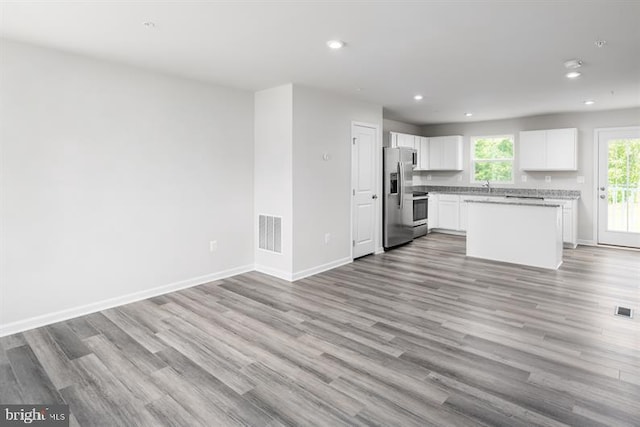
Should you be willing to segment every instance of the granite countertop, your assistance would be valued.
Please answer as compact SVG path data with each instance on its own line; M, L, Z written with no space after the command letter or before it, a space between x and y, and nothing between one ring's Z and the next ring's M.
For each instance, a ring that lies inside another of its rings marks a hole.
M421 186L414 186L414 191L422 191L430 193L452 194L495 197L516 196L533 197L542 197L547 199L570 200L576 200L580 198L580 190L566 190L519 188L491 188L490 193L486 188L478 187L448 186Z
M468 200L464 202L469 203L479 203L492 204L511 205L526 206L549 207L562 207L562 205L555 202L549 202L542 200L521 200L523 199L515 200L503 200L505 199L497 200L488 200Z

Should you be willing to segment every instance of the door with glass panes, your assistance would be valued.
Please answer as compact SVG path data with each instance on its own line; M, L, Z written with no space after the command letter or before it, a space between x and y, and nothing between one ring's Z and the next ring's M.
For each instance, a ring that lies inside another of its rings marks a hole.
M598 243L640 248L640 127L629 127L631 128L601 129L596 131L598 150Z

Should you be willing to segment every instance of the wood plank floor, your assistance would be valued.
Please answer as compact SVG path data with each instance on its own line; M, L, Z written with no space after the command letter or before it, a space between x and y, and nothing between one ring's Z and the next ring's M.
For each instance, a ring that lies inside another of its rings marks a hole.
M495 425L514 426L640 426L640 320L612 316L618 302L640 308L640 252L589 247L565 251L564 264L557 272L466 258L464 237L433 234L390 252L357 260L351 264L292 284L257 273L249 273L0 339L0 403L69 403L74 425L91 426L212 426L353 425L450 426Z

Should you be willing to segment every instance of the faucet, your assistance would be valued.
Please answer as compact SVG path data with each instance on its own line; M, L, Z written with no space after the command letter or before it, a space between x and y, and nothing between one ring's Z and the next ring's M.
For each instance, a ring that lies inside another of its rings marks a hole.
M491 193L491 186L489 180L486 180L486 183L482 184L482 187L486 187L489 193Z

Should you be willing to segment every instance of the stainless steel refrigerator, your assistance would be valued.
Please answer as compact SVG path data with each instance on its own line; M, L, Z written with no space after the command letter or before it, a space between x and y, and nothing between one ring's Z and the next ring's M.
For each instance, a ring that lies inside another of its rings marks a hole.
M390 248L413 240L413 196L412 192L414 159L416 150L404 147L394 148L383 147L384 195L383 242L384 248Z

